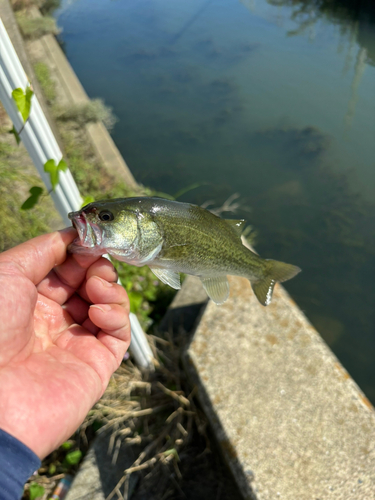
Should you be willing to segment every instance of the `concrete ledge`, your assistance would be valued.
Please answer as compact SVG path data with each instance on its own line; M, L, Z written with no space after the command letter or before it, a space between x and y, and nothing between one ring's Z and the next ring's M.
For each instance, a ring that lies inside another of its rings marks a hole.
M122 444L118 456L117 460L113 460L113 453L109 453L110 435L98 435L91 446L78 472L74 478L71 488L68 492L65 500L104 500L109 496L113 489L121 478L124 470L131 466L138 455L133 447ZM135 473L131 475L128 494L129 494L129 499L138 481L138 477Z
M265 309L258 303L246 279L230 277L231 291L230 299L220 307L209 301L186 355L186 366L193 380L198 386L201 403L210 420L228 463L245 497L260 500L324 500L330 498L337 500L375 500L375 413L372 406L292 300L281 286L276 287L272 304Z

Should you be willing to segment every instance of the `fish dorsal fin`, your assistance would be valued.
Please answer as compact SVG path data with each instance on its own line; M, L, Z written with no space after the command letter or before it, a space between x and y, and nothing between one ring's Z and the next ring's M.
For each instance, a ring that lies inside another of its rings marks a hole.
M243 219L235 220L233 219L224 219L231 227L231 228L235 230L239 237L240 235L241 237L246 221Z
M223 304L227 299L229 295L229 284L228 280L226 276L220 276L218 277L213 277L201 278L202 283L205 290L209 297L218 305Z
M180 274L179 273L172 270L165 269L153 267L149 266L151 270L155 275L158 279L159 279L164 283L175 289L180 289L181 287L180 278Z

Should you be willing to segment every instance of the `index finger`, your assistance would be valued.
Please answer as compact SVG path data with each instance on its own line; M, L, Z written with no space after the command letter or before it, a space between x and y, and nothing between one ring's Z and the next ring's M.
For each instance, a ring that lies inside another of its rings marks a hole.
M16 265L26 277L32 281L36 285L49 273L51 269L65 261L67 254L67 247L77 235L75 228L65 228L63 230L39 236L19 245L0 254L0 262L8 262Z

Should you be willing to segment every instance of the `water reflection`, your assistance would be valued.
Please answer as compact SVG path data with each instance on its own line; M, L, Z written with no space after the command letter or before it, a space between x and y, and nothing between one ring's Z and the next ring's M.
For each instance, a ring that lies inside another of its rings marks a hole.
M367 49L373 62L375 57L373 41L369 45L369 40L373 40L373 25L375 22L375 8L374 3L370 0L365 1L359 0L266 0L270 5L277 6L286 6L292 8L291 18L300 25L297 29L288 33L292 35L301 34L316 24L319 20L324 19L332 23L339 24L341 33L346 35L350 32L355 33L357 43ZM254 8L250 3L249 7Z
M370 0L366 1L358 0L342 0L338 1L326 0L267 0L268 4L278 7L287 7L291 8L290 18L296 23L297 27L288 31L288 36L295 36L307 33L311 39L315 38L315 30L317 23L323 19L340 26L341 42L349 41L344 72L346 73L353 64L353 51L358 44L356 57L354 75L351 87L351 94L345 119L346 127L349 127L353 119L358 98L358 88L367 64L375 65L375 37L374 33L375 15L375 3ZM240 1L252 11L256 10L255 0L242 0ZM339 50L343 49L340 43Z
M363 47L359 49L356 60L354 75L353 81L351 87L351 95L348 106L348 110L345 117L345 123L347 128L349 127L353 119L355 114L355 110L358 99L358 89L363 75L366 67L367 49Z

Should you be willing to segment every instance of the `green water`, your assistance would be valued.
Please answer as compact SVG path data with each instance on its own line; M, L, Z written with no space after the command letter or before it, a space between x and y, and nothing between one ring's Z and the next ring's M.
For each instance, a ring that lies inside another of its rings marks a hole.
M198 188L185 194L181 199L201 204L211 200L216 207L234 193L238 193L238 215L247 219L257 232L256 248L262 256L286 261L300 266L304 272L285 286L371 400L375 403L375 334L374 330L375 224L375 12L371 2L312 0L192 0L185 2L166 0L65 0L56 14L67 56L89 95L103 98L119 118L112 135L137 180L158 190L172 194L189 185L199 183Z

